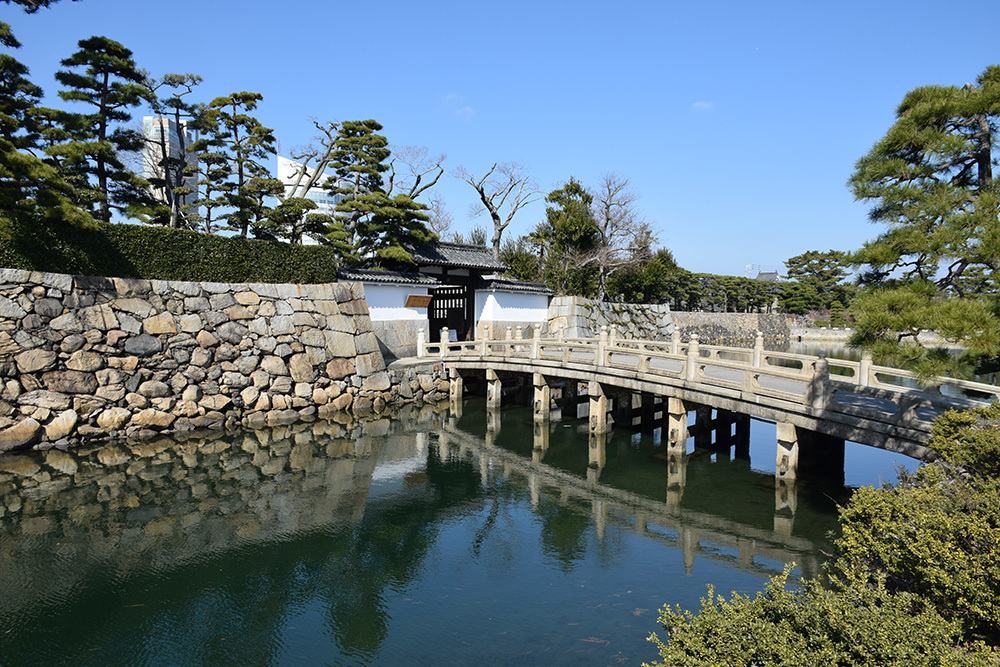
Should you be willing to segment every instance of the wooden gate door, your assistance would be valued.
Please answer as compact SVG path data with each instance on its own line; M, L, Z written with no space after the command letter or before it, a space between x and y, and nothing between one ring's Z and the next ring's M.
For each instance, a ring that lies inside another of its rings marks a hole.
M432 290L432 300L430 304L428 317L430 330L429 342L440 342L440 330L444 327L456 330L458 340L465 340L468 326L467 317L469 291L466 286L448 286Z

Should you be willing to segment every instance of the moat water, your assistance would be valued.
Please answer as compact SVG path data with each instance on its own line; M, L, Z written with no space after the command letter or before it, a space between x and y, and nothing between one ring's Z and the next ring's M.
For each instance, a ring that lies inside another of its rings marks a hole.
M471 398L457 417L444 406L407 410L397 418L345 425L326 422L234 433L11 456L0 459L0 665L560 665L636 665L658 657L648 638L663 604L696 608L708 585L753 594L788 561L799 563L797 573L818 574L836 524L836 508L856 486L895 479L895 464L916 465L911 459L848 443L844 480L797 484L790 498L775 491L775 425L753 421L748 456L726 451L693 450L680 476L669 475L664 447L655 434L614 433L605 445L604 467L589 466L587 426L581 419L551 422L544 433L533 428L530 408L505 408L489 430L484 401Z

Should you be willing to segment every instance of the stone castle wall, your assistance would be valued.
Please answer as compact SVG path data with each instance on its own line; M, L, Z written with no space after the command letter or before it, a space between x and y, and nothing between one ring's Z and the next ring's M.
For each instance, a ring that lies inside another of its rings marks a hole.
M717 343L755 340L757 331L761 331L766 340L788 340L792 327L801 327L809 319L792 315L769 313L727 313L705 312L681 312L675 311L671 313L673 322L680 331L683 340L689 340L692 335L697 334L703 343Z
M652 340L668 340L673 332L670 308L663 304L626 304L599 302L582 297L553 297L549 303L547 330L551 336L561 331L565 337L593 337L598 335L602 326L615 326L619 336L625 338Z
M0 452L41 443L70 444L88 439L115 436L149 437L163 431L182 431L243 425L255 427L307 418L380 411L389 403L445 398L448 384L441 367L389 373L378 346L360 283L305 285L241 284L97 278L0 269Z

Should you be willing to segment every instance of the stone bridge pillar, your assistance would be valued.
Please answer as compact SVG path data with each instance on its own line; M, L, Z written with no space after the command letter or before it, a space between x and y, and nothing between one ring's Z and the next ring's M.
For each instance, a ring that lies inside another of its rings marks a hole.
M776 478L792 480L802 476L817 477L843 481L844 467L844 440L839 438L797 427L792 424L779 422L777 428Z
M686 468L688 460L686 452L682 451L672 450L668 454L667 506L678 507L681 502L686 482Z
M595 381L590 381L588 385L589 407L589 427L590 433L602 434L607 433L609 429L608 418L608 398L599 382Z
M785 536L791 536L797 507L797 494L796 481L792 479L779 479L775 482L775 502L774 529L775 533Z
M589 460L588 465L590 469L595 469L599 478L600 471L606 466L606 446L608 438L607 433L595 433L591 432L588 440L589 448ZM588 480L591 474L588 470Z
M688 411L684 401L678 398L668 398L667 403L667 433L668 451L684 453L686 450L686 444L688 436Z
M456 369L452 368L448 370L449 380L449 401L453 411L456 406L461 404L464 395L463 386L463 378Z
M551 392L550 387L545 376L539 373L533 373L533 416L535 422L546 422L550 420L551 400Z
M799 444L798 437L798 430L793 424L784 422L777 422L777 431L776 475L777 479L795 479L798 472Z
M496 372L492 369L486 369L487 395L487 408L500 408L502 397L502 384Z

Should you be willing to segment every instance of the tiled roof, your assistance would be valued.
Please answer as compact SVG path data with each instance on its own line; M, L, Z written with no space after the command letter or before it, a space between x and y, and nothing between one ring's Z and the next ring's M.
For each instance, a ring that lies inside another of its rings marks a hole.
M476 291L498 291L552 295L555 293L543 283L527 283L494 276L485 276L475 283Z
M388 271L357 269L341 269L337 271L338 280L357 281L375 283L405 284L435 286L440 284L436 278L415 272Z
M478 269L496 271L507 268L494 257L491 250L484 246L443 242L438 241L422 243L412 247L410 251L416 264Z

